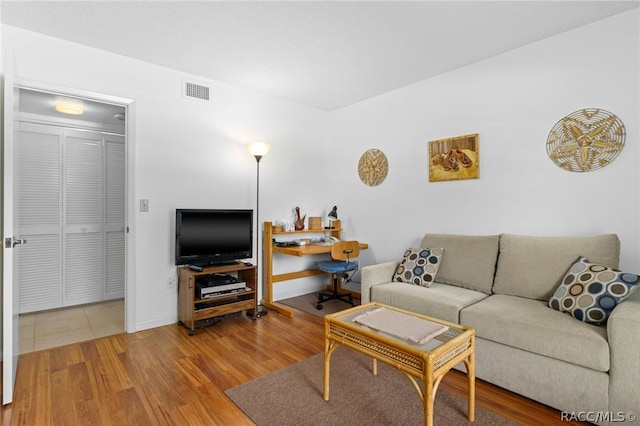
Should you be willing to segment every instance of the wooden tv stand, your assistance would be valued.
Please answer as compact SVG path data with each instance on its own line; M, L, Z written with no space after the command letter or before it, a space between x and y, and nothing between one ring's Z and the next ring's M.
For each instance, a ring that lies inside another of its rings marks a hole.
M245 310L251 315L254 321L257 317L256 266L237 263L231 265L209 266L200 271L191 270L187 265L179 267L178 274L178 308L179 324L189 329L189 335L195 335L196 321L208 319ZM196 287L195 282L197 277L212 274L225 274L236 275L239 281L245 281L250 290L216 296L208 298L199 298L195 296Z

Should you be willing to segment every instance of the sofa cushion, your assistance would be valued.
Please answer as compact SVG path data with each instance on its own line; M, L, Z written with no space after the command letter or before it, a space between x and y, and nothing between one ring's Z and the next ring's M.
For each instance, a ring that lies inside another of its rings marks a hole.
M460 316L460 323L475 328L478 337L552 358L604 372L609 371L610 361L606 327L589 324L578 321L563 313L549 309L545 302L507 295L493 295L462 310Z
M434 280L438 271L440 265L443 252L443 248L411 248L405 250L403 258L397 268L393 277L393 281L409 283L422 286L429 287Z
M371 287L371 301L375 301L454 323L458 323L460 310L487 297L484 293L462 288L434 282L430 287L413 286L405 283L393 282L394 283L381 284Z
M612 310L621 302L637 289L640 279L639 275L621 272L601 265L591 263L582 256L567 272L562 282L548 303L549 307L559 311L567 313L579 320L590 323L599 324L606 322Z
M421 243L422 247L442 247L445 254L442 258L440 267L435 282L443 283L491 294L495 270L496 260L498 255L499 235L493 235L482 236L446 234L425 234Z
M560 284L567 270L581 255L593 262L613 268L618 268L620 244L617 235L611 234L588 237L544 237L503 234L500 237L500 250L493 289L493 293L524 297L539 300L548 301Z

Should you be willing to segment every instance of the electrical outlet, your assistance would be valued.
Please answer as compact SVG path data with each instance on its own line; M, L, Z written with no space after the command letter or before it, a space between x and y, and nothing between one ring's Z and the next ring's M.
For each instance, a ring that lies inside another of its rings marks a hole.
M172 290L172 289L176 289L177 285L177 280L175 277L171 276L172 277L167 277L167 289Z
M143 212L148 212L149 210L149 203L148 199L140 199L140 211Z

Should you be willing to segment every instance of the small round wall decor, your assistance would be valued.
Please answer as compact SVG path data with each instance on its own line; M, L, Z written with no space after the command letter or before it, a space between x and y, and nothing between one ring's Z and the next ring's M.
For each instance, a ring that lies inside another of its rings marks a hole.
M364 184L371 186L376 186L381 184L386 178L388 171L388 162L384 153L377 149L368 149L361 157L359 161L358 168L359 177Z
M556 123L549 134L547 141L547 152L550 159L560 167L569 171L578 172L585 172L604 167L612 162L623 149L625 140L625 127L619 118L610 112L600 109L591 108L573 112Z

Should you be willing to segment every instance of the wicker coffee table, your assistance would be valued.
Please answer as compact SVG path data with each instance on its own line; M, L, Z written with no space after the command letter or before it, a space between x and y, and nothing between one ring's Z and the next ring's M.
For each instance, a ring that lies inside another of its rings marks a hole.
M475 365L474 361L475 335L474 329L373 302L325 316L324 386L324 401L329 399L330 358L333 351L342 345L364 354L372 358L372 374L377 375L377 359L399 370L407 376L417 391L424 407L425 426L433 425L433 406L438 385L446 373L460 362L464 362L467 372L469 386L468 401L468 420L474 421L475 399ZM385 308L414 318L418 318L449 327L447 331L421 345L386 333L372 329L367 326L354 322L354 318L380 307ZM419 383L416 378L423 382L424 386Z

